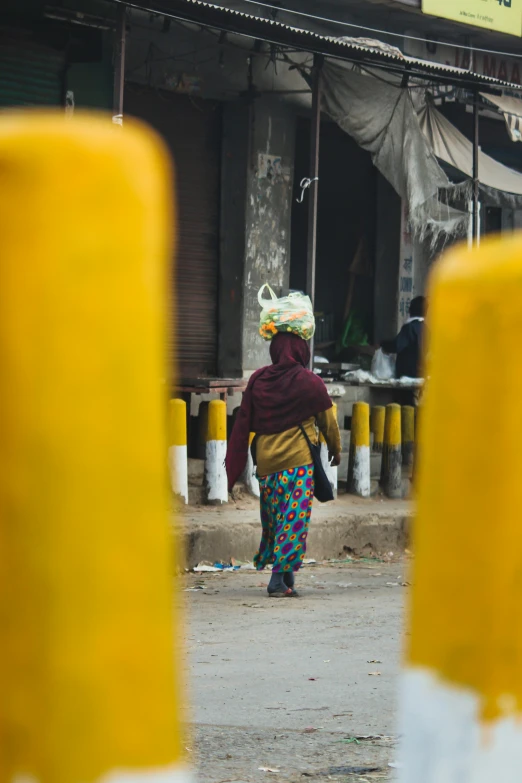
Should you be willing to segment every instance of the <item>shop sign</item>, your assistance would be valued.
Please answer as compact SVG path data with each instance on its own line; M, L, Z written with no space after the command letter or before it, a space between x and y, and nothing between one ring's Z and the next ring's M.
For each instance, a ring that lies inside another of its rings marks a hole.
M422 11L427 14L499 32L515 35L522 36L522 0L422 0Z

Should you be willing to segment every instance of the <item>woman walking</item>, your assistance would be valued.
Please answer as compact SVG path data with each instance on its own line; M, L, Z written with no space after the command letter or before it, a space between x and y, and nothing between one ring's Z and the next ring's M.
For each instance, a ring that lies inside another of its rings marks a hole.
M242 474L246 466L250 433L255 432L255 454L260 487L260 503L262 534L259 551L254 560L257 569L261 570L270 563L273 567L268 592L271 597L289 597L298 595L294 589L294 575L299 569L305 556L306 543L314 493L314 470L310 448L300 426L305 430L312 443L318 444L316 424L324 436L334 465L339 465L341 448L340 435L331 400L322 380L306 368L310 360L310 349L307 342L295 334L277 333L270 344L271 365L254 373L245 392L228 447L226 464L230 490Z

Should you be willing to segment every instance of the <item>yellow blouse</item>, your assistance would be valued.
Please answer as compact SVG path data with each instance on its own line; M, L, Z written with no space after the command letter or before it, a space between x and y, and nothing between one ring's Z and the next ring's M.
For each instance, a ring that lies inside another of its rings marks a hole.
M281 433L270 435L260 435L256 439L257 472L260 477L302 466L311 464L312 458L308 444L299 427L294 427ZM341 441L339 429L333 407L302 423L312 443L318 444L318 435L316 423L326 442L329 450L332 454L339 454L341 450Z

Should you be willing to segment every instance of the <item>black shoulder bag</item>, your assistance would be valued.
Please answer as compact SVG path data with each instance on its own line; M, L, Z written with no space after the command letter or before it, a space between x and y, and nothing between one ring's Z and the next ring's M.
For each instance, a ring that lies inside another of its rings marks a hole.
M321 459L321 448L320 444L314 445L311 441L302 425L300 425L300 429L309 446L314 467L314 476L315 490L314 494L319 502L324 503L334 500L334 496L332 487L324 469Z

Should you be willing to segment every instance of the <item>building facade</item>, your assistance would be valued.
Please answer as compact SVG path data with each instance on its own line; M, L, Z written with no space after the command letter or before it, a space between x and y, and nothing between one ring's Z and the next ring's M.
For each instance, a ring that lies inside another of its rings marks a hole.
M423 15L417 0L341 0L318 3L289 0L283 4L224 0L211 4L188 0L158 0L125 10L124 121L134 116L157 129L172 153L180 232L171 295L176 302L172 333L172 355L177 354L181 378L244 378L268 361L268 346L258 338L259 290L267 281L277 293L306 289L310 189L300 186L310 176L311 110L310 67L317 53L343 57L358 74L370 70L372 78L402 78L413 96L420 90L419 73L423 73L438 109L471 141L473 131L466 72L474 75L477 90L483 80L500 92L501 82L519 85L519 38ZM392 335L406 317L410 298L425 291L427 277L441 244L416 237L409 224L408 205L375 164L375 156L323 112L320 129L315 305L319 323L318 346L331 359L344 356L351 341L375 342ZM10 1L2 12L0 105L59 105L69 112L85 107L114 111L114 76L120 55L116 42L119 4L108 0L65 0L55 5L34 0ZM482 148L505 165L520 170L518 146L508 137L503 116L485 109L481 118ZM481 211L482 231L511 229L522 223L520 210L484 205ZM410 83L404 56L410 56L415 81Z

